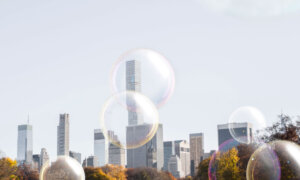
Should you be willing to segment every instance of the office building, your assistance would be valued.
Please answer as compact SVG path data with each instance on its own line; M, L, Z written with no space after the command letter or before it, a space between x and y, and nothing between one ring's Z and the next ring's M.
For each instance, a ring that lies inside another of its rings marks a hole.
M168 163L170 159L174 154L175 156L175 142L173 141L167 141L165 142L164 143L164 165L163 170L167 171L169 170L168 167Z
M181 162L181 165L184 178L185 177L190 175L191 166L190 155L190 147L189 143L185 140L179 140L175 141L175 153L179 158Z
M127 152L127 167L130 168L144 167L155 168L159 170L162 170L164 164L163 137L163 128L162 124L159 124L158 130L152 139L144 145L140 147L133 149L128 149ZM145 133L149 132L149 128L153 127L152 126L148 124L141 124L143 125L128 126L127 129L127 142L130 142L135 140L135 138L140 137L146 137Z
M190 149L191 167L191 175L194 176L197 171L197 168L201 161L202 161L204 154L204 137L203 133L193 133L195 134L190 134L189 139L190 137Z
M38 154L34 154L32 158L32 168L36 170L39 170L40 168L40 155Z
M81 153L78 153L73 151L69 151L69 156L73 158L79 162L80 165L81 163Z
M203 160L204 160L208 158L213 155L216 151L214 150L209 151L211 152L205 153L204 152Z
M38 169L40 169L45 165L49 165L50 161L48 153L46 149L44 148L41 149L40 158L40 168Z
M84 159L82 166L85 167L97 167L99 163L98 160L99 159L95 156L89 156L88 158Z
M32 163L33 147L33 139L32 126L28 124L24 125L19 125L18 128L18 135L17 154L17 160L18 164L22 164L27 163L25 164L30 164Z
M233 141L226 145L226 147L223 147L222 150L226 151L240 144L236 139L245 139L245 141L251 143L252 141L252 126L250 123L246 123L246 122L244 123L238 123L226 124L218 125L218 142L219 146L226 142L231 141ZM232 128L235 133L236 138L233 138L230 132L229 127Z
M57 155L60 156L69 156L69 114L60 114L60 117L59 124L57 128Z
M176 178L182 178L184 177L184 173L182 172L181 161L177 155L172 155L169 159L167 168L170 173Z
M115 145L116 144L109 143L109 164L118 165L125 167L126 162L125 161L125 150L121 148L120 147Z
M140 65L141 67L140 61L135 60L131 60L126 62L126 90L128 91L132 91L141 92L141 74ZM128 125L138 125L143 123L143 119L139 113L134 111L128 111ZM130 107L135 107L135 103L134 100L130 99L127 99L127 106Z
M107 139L105 139L103 132L101 129L95 129L94 132L94 155L97 157L98 161L98 166L100 167L105 165L108 164L108 153L109 143Z

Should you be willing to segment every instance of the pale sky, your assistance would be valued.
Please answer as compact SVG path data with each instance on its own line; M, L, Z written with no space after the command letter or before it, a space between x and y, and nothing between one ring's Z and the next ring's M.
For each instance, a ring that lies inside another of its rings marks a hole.
M163 53L174 67L176 78L176 85L174 93L169 102L159 110L160 120L164 127L164 140L188 139L189 133L204 132L205 151L217 148L217 124L227 123L231 113L240 106L254 106L261 110L270 125L281 111L291 115L300 115L300 86L298 80L300 76L300 53L299 49L300 37L300 13L270 16L249 17L244 14L238 15L239 9L231 13L231 9L236 7L210 9L195 0L80 0L25 0L0 0L0 149L12 158L16 158L17 144L17 125L26 123L28 112L30 116L30 122L33 126L34 154L40 153L40 149L44 147L49 151L51 160L55 160L56 152L57 127L60 113L70 113L70 150L82 153L82 159L87 156L93 154L93 130L100 127L99 116L102 105L111 94L109 80L111 67L122 53L134 48L150 48Z

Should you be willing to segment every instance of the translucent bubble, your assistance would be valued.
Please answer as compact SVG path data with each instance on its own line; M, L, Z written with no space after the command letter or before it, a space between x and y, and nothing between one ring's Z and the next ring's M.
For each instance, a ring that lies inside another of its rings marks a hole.
M141 92L152 100L157 107L160 107L167 102L167 101L171 96L174 90L175 82L174 72L172 67L167 59L162 55L152 50L148 49L134 49L123 54L116 63L112 70L111 77L111 83L112 89L114 93L122 92L128 90L134 91Z
M220 177L223 175L219 174L221 168L224 168L227 162L221 161L221 158L228 156L228 152L234 148L235 148L240 144L234 139L230 139L221 144L218 149L211 157L208 170L209 179L212 180L222 179Z
M59 156L56 161L51 164L51 166L47 163L43 166L40 172L40 180L59 180L57 179L66 180L85 180L85 174L83 169L81 165L74 159L70 157L66 156Z
M300 8L300 1L298 0L197 0L201 5L214 11L224 13L230 15L246 17L262 17L275 16L292 13L299 12Z
M121 148L126 149L131 149L139 147L147 143L155 134L158 128L159 122L159 117L157 109L150 99L140 93L131 91L124 91L126 92L119 93L111 97L105 104L102 110L101 115L101 127L103 130L105 138L115 145Z
M229 118L229 130L232 137L239 142L242 143L248 144L252 142L257 142L259 138L257 132L262 130L266 128L266 122L264 116L257 108L249 106L244 106L246 107L241 107L234 111ZM245 130L244 126L247 124L247 122L250 128L249 130Z

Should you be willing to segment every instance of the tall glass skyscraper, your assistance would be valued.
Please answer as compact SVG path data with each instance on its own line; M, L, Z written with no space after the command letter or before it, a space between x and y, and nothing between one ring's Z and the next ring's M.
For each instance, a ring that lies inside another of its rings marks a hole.
M103 166L107 164L108 164L108 148L109 144L107 139L105 139L104 135L101 129L95 129L94 132L94 154L97 158L98 159L98 163L97 166Z
M18 137L17 154L17 158L18 164L22 164L27 163L25 164L30 164L32 163L33 147L33 139L32 126L28 124L24 125L19 125L18 128Z
M57 155L60 156L69 156L69 114L60 114L60 119L59 124L57 127Z
M127 149L127 168L147 167L156 168L160 171L162 169L164 164L163 139L163 128L161 124L160 124L156 133L154 137L148 142L144 145L138 148L132 149ZM128 111L128 125L126 129L126 139L127 143L134 141L135 137L145 137L145 133L149 132L148 130L153 125L145 124L143 121L143 117L138 112ZM139 61L135 60L131 60L126 62L126 90L131 91L141 92L141 65ZM134 106L134 102L127 101L127 106Z

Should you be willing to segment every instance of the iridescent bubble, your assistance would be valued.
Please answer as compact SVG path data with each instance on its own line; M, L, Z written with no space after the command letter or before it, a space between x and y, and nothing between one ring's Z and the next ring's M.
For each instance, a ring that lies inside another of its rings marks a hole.
M257 132L260 131L264 130L266 127L266 122L264 116L257 108L249 106L244 106L246 107L241 107L237 109L233 112L229 118L229 130L232 137L239 142L247 144L258 141L259 137ZM249 130L245 130L245 125L247 125L247 122L250 128Z
M212 10L216 12L224 13L230 15L248 17L262 17L275 16L299 12L300 8L300 1L296 0L196 0L199 2L205 7Z
M74 159L70 157L66 156L59 156L56 161L51 164L51 167L48 162L43 166L40 172L40 180L60 180L58 179L65 180L85 180L85 174L83 169L81 165Z
M116 94L107 100L105 104L102 109L101 116L101 127L103 131L105 138L115 145L121 148L126 149L130 149L137 148L147 143L155 134L158 128L159 122L159 117L157 109L150 99L140 93L132 91L126 91L121 93Z
M254 152L250 159L248 163L247 170L247 180L270 179L278 180L282 178L293 179L300 179L300 146L292 142L287 141L283 141L274 141L261 147Z
M161 107L162 105L166 103L173 93L175 84L175 78L173 69L168 60L164 56L157 52L149 49L135 49L127 52L122 55L118 60L112 70L111 77L111 86L114 93L122 92L127 90L141 92L152 100L157 107Z

